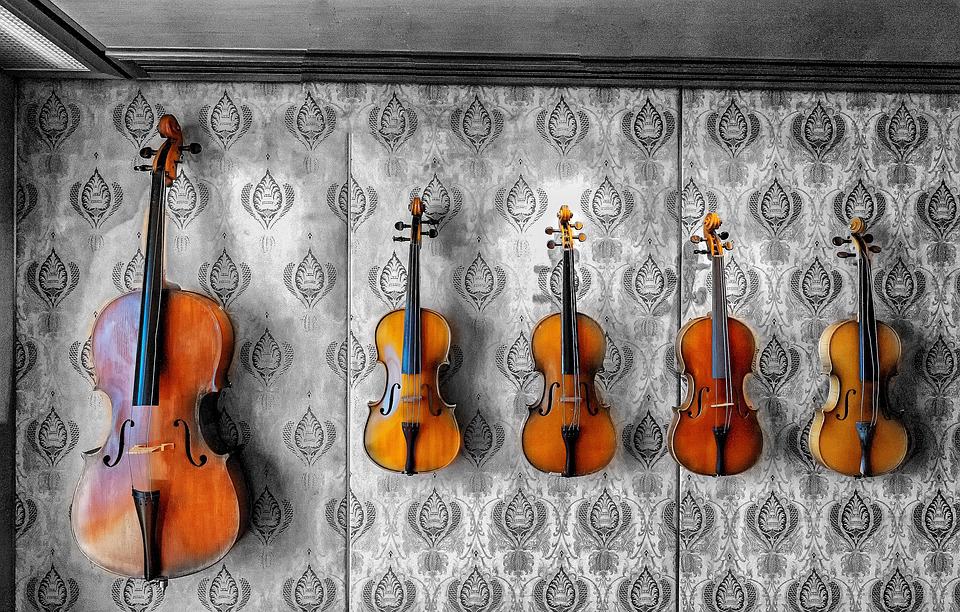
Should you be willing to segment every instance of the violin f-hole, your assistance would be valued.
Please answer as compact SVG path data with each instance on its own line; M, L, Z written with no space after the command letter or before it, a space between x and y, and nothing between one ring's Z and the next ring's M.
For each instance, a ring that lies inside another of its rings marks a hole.
M394 404L394 400L396 392L400 389L401 385L398 383L394 383L390 388L390 390L386 404L381 406L379 410L382 415L387 416L392 412Z
M195 460L192 454L192 449L190 441L191 440L190 435L191 436L189 427L183 419L177 418L173 424L176 428L183 424L184 431L185 447L185 452L188 459L191 464L196 467L201 467L206 464L207 460L206 455L202 454L199 457L199 461Z
M696 391L696 395L697 399L696 404L696 414L690 414L689 409L686 414L691 418L697 418L702 414L703 410L703 394L710 391L710 387L702 387Z
M838 413L836 416L837 420L844 420L849 416L850 396L852 395L856 395L857 391L853 387L845 393L843 411L842 415Z
M129 424L130 428L134 427L134 422L130 419L126 419L121 425L119 433L119 439L116 457L111 462L111 458L109 455L105 455L102 460L105 466L110 467L116 466L124 453L125 441L125 429Z
M545 416L549 414L552 409L554 398L554 390L560 386L559 382L555 382L550 385L548 392L548 398L546 408L544 411L542 404L538 411L541 416Z

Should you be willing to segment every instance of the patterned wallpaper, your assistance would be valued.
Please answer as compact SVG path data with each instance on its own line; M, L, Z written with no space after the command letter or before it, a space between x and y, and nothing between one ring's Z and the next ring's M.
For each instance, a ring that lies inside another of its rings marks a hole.
M18 192L17 493L17 594L19 609L52 612L99 610L321 611L349 609L370 612L618 611L803 612L960 610L960 496L960 428L952 399L960 369L956 339L960 285L956 249L960 98L857 94L446 86L230 84L29 81L21 88ZM251 490L251 530L216 567L160 588L100 573L78 552L66 516L81 464L79 451L97 446L106 426L106 409L92 390L88 333L98 307L139 283L139 239L149 181L131 170L162 112L173 112L205 152L187 161L168 198L168 277L183 287L208 294L227 308L238 333L230 387L208 425L242 457ZM902 333L906 351L895 393L917 442L903 471L860 483L816 468L803 437L827 389L814 346L826 324L853 312L855 267L835 257L829 241L854 214L870 218L881 252L875 282L879 313ZM707 310L708 269L687 240L707 210L719 210L736 244L727 272L734 312L755 327L760 347L752 390L766 437L764 456L756 467L737 477L706 478L679 471L666 452L666 430L680 393L672 344L680 322ZM361 447L368 402L382 393L383 375L376 362L372 331L381 315L403 304L407 249L390 239L412 193L422 196L441 233L423 249L423 305L444 313L452 328L451 364L442 374L443 394L456 407L465 445L448 470L409 478L375 468ZM571 205L589 238L578 251L578 305L603 325L609 347L600 380L622 438L614 460L600 475L568 480L540 474L526 464L518 443L526 408L543 386L532 368L529 337L537 319L558 308L558 253L546 250L544 231L562 202Z

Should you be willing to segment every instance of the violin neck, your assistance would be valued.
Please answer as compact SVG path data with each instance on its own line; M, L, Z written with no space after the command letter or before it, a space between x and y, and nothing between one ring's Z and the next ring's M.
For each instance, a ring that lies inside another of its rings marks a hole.
M561 358L562 374L575 374L578 369L576 289L575 285L574 252L572 248L564 248L563 253L561 302L562 342Z
M858 260L858 318L860 358L860 381L876 381L878 377L877 356L877 324L875 314L871 278L871 264L865 255L861 254Z
M417 374L421 372L421 316L420 293L420 266L419 262L420 248L420 241L415 237L420 228L416 227L411 233L409 252L408 271L404 325L404 336L402 364L402 374ZM419 226L419 220L415 219L413 225Z
M717 379L726 379L729 374L729 345L727 300L725 288L724 257L720 255L712 258L712 360L712 378Z
M133 406L156 406L159 402L159 380L157 346L163 285L165 202L166 185L163 171L165 154L161 152L162 158L157 170L152 173L151 195L147 223L146 245L142 289L136 364L133 391Z

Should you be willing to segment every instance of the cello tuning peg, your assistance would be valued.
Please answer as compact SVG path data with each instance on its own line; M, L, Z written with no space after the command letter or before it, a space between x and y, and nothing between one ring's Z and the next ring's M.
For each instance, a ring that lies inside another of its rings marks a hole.
M403 242L410 241L409 237L400 236L396 236L392 239L396 242Z
M703 238L698 235L693 235L690 237L690 241L695 244L702 242Z
M547 248L550 249L554 249L557 245L557 243L553 240L549 240L547 243Z
M180 152L188 152L195 155L200 153L202 151L202 147L200 143L191 143L187 145L180 145Z
M556 231L553 227L549 226L545 228L545 233L548 235L552 235L556 233Z
M832 238L832 243L836 246L841 246L845 244L849 244L850 243L850 239L846 239L839 236L836 236Z
M152 167L149 165L138 165L134 167L135 172L136 171L143 172L148 172L152 170Z
M421 223L426 225L435 226L439 225L440 220L438 219L433 219L427 218L429 219L422 219Z
M709 252L705 249L694 249L693 253L699 255L702 254L704 255L708 253Z
M718 233L718 236L721 240L725 240L729 237L729 233L725 231Z
M434 228L430 228L425 234L427 237L432 238L436 238L438 235L438 230Z
M156 154L156 150L149 147L143 147L139 152L140 157L146 159L152 158Z
M408 228L412 227L408 224L403 223L402 221L397 221L394 226L396 230L410 229Z
M855 254L848 251L837 251L837 256L841 258L848 258L853 257L856 255Z
M576 236L576 239L581 242L583 242L587 239L586 238L585 234L581 232L581 233Z
M582 229L583 227L583 223L581 222L575 222L573 225L574 229L578 230L578 231Z
M873 242L874 238L873 235L868 233L863 235L862 238L863 241L868 244L872 242Z
M882 250L880 246L876 245L872 245L868 247L868 250L873 253L878 253Z
M724 249L728 251L733 250L734 246L734 244L732 241L728 241L723 244Z

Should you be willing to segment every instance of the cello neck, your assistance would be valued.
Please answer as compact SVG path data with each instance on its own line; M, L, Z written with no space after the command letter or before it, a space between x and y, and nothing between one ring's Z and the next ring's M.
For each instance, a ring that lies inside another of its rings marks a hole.
M729 372L729 345L727 300L725 288L724 261L723 254L712 257L712 348L712 378L717 379L726 379Z
M165 144L157 154L158 162L152 173L151 195L147 219L145 256L143 274L135 375L133 389L133 406L154 406L159 404L159 386L157 344L164 277L163 271L164 255L164 230L165 220L164 209L166 189L165 168L169 147Z
M421 337L420 272L420 247L421 217L416 215L412 219L409 252L407 286L404 324L404 348L402 360L402 374L418 374L421 370Z

